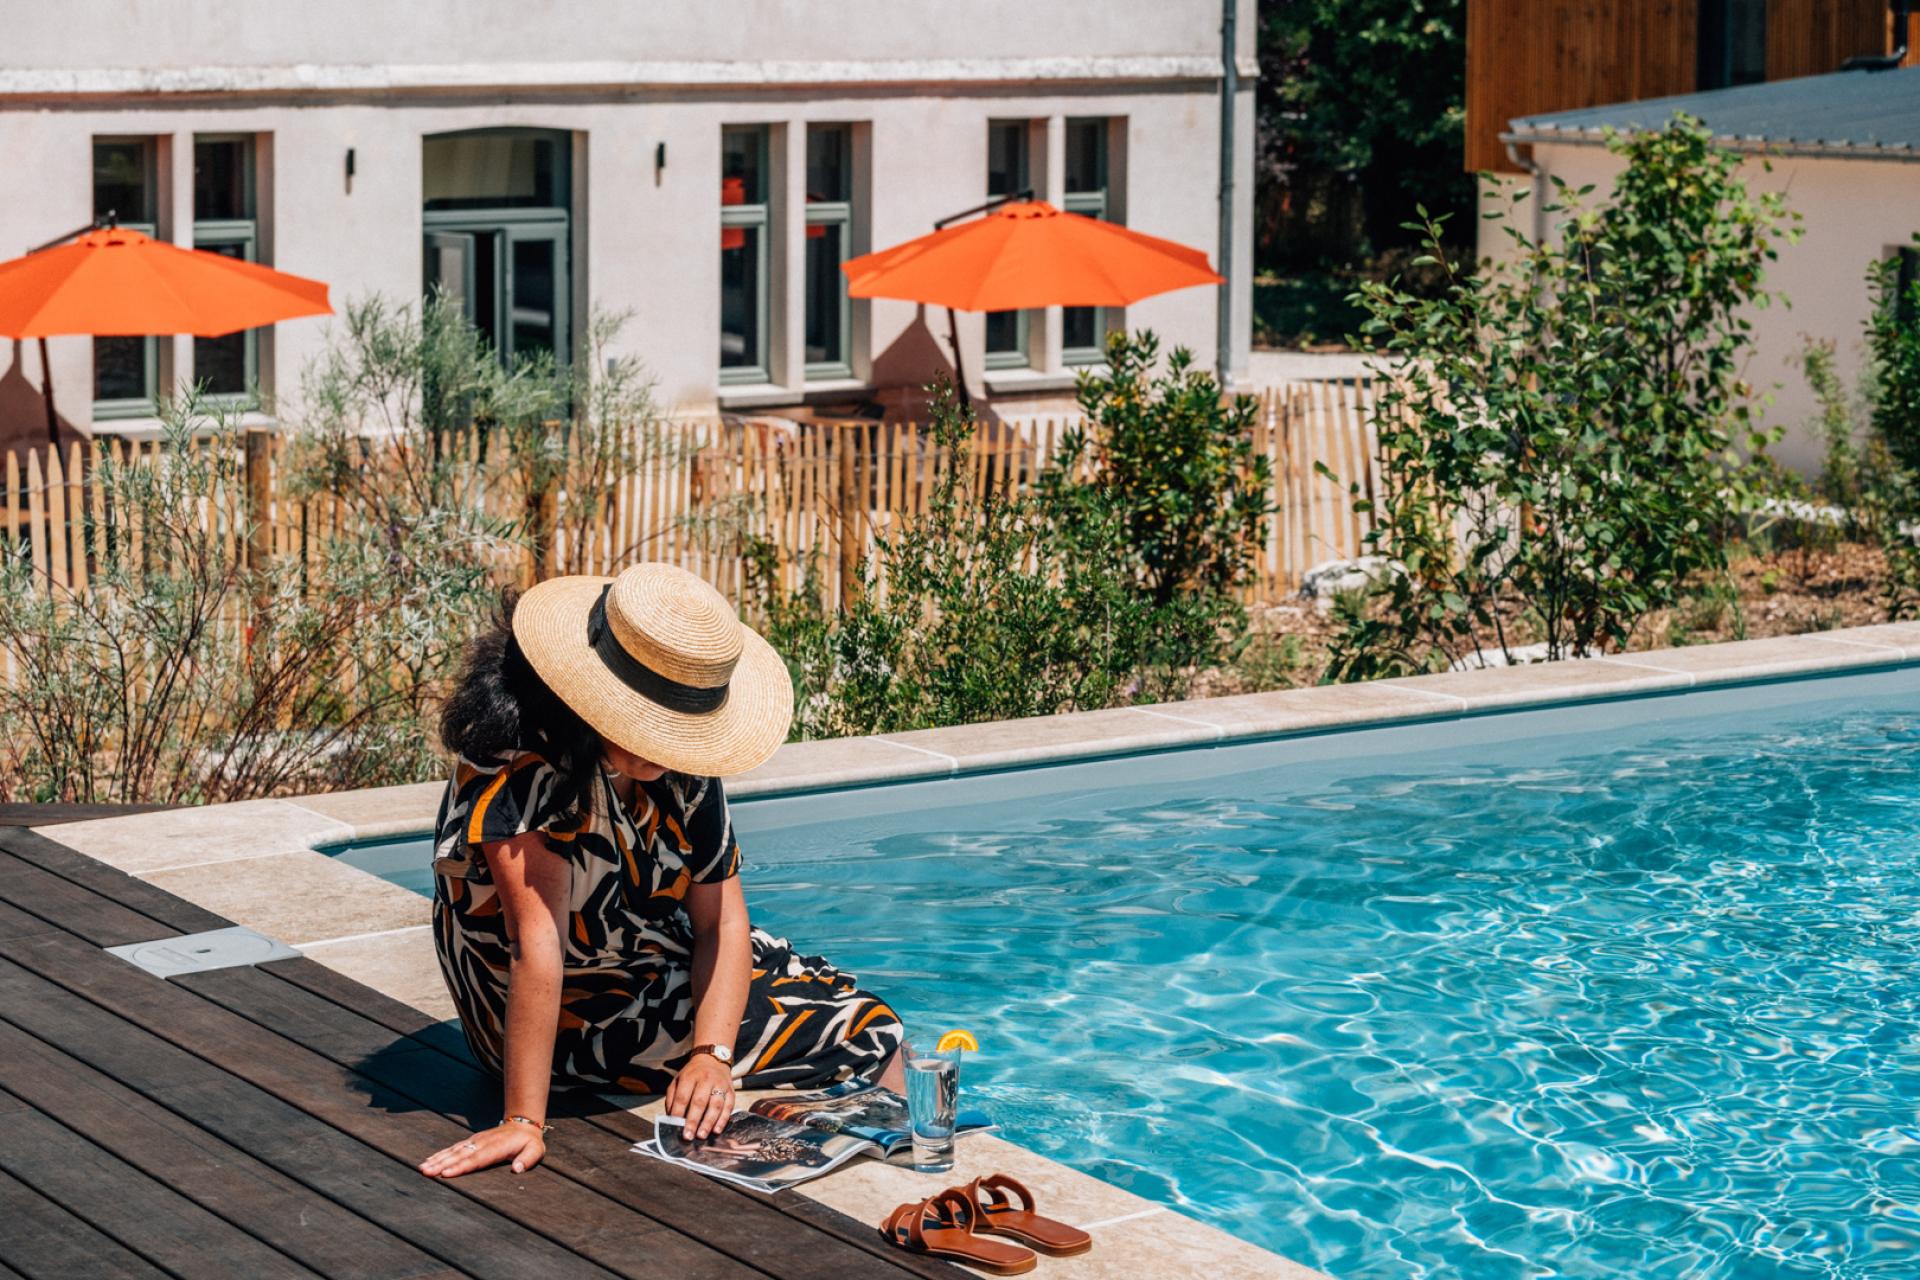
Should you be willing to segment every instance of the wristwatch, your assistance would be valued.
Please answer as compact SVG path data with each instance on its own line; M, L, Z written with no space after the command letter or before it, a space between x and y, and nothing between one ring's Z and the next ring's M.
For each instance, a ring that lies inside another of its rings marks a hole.
M734 1055L731 1047L721 1044L713 1043L694 1046L690 1052L690 1057L704 1053L711 1055L723 1065L731 1065L734 1061Z

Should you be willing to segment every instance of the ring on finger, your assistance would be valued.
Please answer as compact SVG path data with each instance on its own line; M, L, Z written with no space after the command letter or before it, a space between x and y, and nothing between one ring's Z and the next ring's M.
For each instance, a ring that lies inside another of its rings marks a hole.
M725 1087L715 1086L710 1091L710 1096L715 1097L723 1097L729 1092Z

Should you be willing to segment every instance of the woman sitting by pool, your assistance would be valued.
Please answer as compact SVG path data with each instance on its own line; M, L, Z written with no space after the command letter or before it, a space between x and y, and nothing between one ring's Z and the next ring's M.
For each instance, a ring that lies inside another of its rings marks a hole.
M440 730L457 762L437 819L434 925L440 964L473 1054L504 1082L503 1121L429 1157L420 1170L444 1178L509 1161L517 1173L540 1162L550 1086L664 1095L667 1114L684 1117L689 1135L702 1138L725 1129L737 1087L817 1087L859 1076L902 1088L901 1025L889 1006L828 964L750 926L721 776L761 764L787 735L792 689L783 661L708 584L673 566L642 563L613 578L563 577L533 586L473 648Z

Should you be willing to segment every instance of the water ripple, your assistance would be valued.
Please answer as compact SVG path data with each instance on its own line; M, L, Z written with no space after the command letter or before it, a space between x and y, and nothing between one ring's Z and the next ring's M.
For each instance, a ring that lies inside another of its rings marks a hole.
M1109 792L1100 806L938 812L850 839L817 825L752 839L751 897L758 920L836 958L929 1026L970 1025L989 1045L964 1083L1018 1141L1342 1277L1902 1277L1920 1274L1920 993L1912 979L1920 911L1919 719L1879 705L1755 727L1596 737L1582 756L1544 761L1521 745L1484 750L1484 762L1377 759L1337 783L1296 790L1285 776L1233 779L1233 796Z

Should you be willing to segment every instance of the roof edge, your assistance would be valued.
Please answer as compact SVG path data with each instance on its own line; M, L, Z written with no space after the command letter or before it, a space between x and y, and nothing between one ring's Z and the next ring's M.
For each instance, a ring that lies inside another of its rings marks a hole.
M1890 146L1879 144L1868 146L1846 143L1785 141L1713 134L1712 141L1717 145L1750 155L1814 158L1835 158L1902 163L1920 163L1920 149L1905 145ZM1559 129L1538 127L1524 130L1509 130L1498 135L1503 145L1566 145L1603 146L1607 141L1606 131L1596 129ZM1632 133L1632 129L1615 129L1616 133Z

